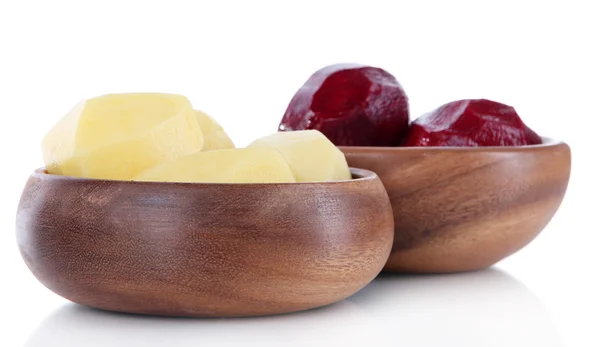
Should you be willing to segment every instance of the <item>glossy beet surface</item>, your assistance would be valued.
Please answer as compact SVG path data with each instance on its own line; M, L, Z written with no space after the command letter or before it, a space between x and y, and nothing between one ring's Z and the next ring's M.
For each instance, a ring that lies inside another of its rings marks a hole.
M354 64L337 64L325 67L313 74L297 92L292 99L279 126L279 131L287 131L311 129L319 130L337 146L394 146L399 145L401 137L407 130L409 123L408 97L394 76L380 68Z
M517 146L541 144L542 140L538 134L525 125L513 107L485 99L471 99L454 101L444 105L420 117L413 122L402 142L402 146L453 146L457 147L474 146Z

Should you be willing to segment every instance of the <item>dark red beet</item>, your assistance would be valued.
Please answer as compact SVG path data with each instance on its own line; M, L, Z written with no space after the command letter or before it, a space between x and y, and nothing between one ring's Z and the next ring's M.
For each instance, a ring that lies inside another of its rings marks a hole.
M408 99L403 89L394 76L380 68L354 64L336 64L321 69L314 73L296 93L289 105L279 126L279 131L287 131L311 129L318 130L337 146L391 146L398 145L402 136L408 128L409 118Z
M485 99L475 99L473 100L459 100L448 103L420 117L412 122L407 133L402 142L402 146L517 146L541 144L542 140L539 135L525 125L513 107Z

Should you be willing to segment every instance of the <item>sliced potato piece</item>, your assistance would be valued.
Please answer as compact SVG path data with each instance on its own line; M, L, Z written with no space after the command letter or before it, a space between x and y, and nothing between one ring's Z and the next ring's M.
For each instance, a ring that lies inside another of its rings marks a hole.
M302 130L296 131L278 132L268 136L256 140L249 145L248 148L272 148L278 150L285 158L292 171L297 182L348 180L351 176L344 154L328 139L320 132L316 130Z
M134 181L183 182L194 183L276 183L295 182L294 177L285 159L278 151L268 148L242 148L238 149L227 149L208 151L203 151L160 164L145 171L134 177Z
M42 142L43 156L47 170L51 173L79 177L128 180L138 173L161 162L199 151L203 146L204 142L202 133L191 104L186 97L172 94L152 93L127 93L125 94L110 94L90 99L78 104L49 131Z
M200 126L204 140L202 151L235 148L234 144L221 125L215 120L207 114L196 109L195 114L196 118Z

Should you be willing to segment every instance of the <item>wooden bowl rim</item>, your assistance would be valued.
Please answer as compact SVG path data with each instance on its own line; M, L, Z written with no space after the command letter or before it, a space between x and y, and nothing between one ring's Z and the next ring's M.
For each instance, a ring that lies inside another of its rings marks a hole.
M387 152L411 152L413 153L418 152L429 153L441 151L444 152L472 152L487 153L510 152L532 152L551 149L556 147L569 146L563 141L546 137L542 137L542 144L521 146L491 146L469 147L447 147L443 146L433 147L405 147L351 146L336 146L344 152L378 152L382 153Z
M35 170L30 176L44 180L48 179L55 180L62 180L76 182L127 184L142 186L151 186L155 187L160 186L200 186L204 187L211 186L238 186L253 187L307 185L315 185L313 186L336 184L354 184L354 182L362 182L378 180L378 175L372 171L360 168L350 167L352 178L348 180L302 182L268 183L217 183L199 182L195 183L191 182L171 182L120 180L106 179L99 179L51 174L46 171L44 166Z

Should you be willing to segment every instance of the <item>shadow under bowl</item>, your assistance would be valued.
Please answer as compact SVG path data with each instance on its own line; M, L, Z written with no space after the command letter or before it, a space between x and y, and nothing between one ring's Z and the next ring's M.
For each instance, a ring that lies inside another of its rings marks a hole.
M389 272L420 273L436 273L470 271L489 267L527 245L544 229L559 207L565 194L570 176L571 154L569 146L563 142L545 138L541 145L514 147L339 147L346 156L349 165L373 171L379 176L387 190L394 211L395 233L394 245L384 271Z
M238 317L286 313L324 306L347 298L367 285L382 269L390 253L393 240L393 214L387 194L377 174L361 169L351 169L354 179L346 181L272 184L231 184L139 182L87 179L51 175L40 169L31 175L23 191L16 218L17 241L24 261L39 281L56 294L76 303L105 310L154 315Z

